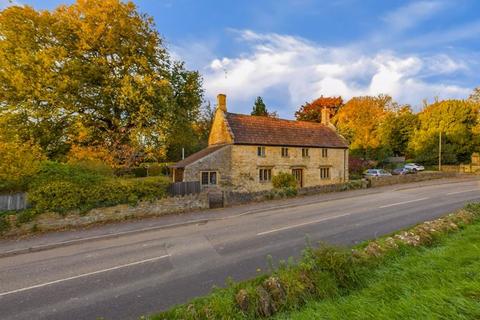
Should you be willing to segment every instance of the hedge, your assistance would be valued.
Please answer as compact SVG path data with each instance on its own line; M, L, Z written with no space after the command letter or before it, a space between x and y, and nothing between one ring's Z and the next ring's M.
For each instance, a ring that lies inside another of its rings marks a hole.
M87 211L93 208L127 203L134 204L141 200L152 200L164 197L169 183L168 179L164 177L132 178L115 178L109 175L103 175L98 172L85 167L53 162L46 162L39 171L37 175L29 185L28 200L34 212L54 212L63 213L74 210Z

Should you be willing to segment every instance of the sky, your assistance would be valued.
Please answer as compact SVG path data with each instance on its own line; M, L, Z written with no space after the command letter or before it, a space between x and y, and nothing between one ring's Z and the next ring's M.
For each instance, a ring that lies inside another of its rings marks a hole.
M421 109L425 100L468 97L474 87L480 86L480 1L476 0L333 0L327 1L315 0L133 0L140 11L153 17L157 28L173 57L185 62L188 68L198 70L203 76L206 99L214 104L217 93L226 93L229 112L250 113L256 96L262 96L269 110L277 111L281 118L292 118L299 106L320 96L342 96L345 101L354 96L388 94L401 104L409 104L417 111ZM17 0L13 3L33 6L37 9L52 9L61 4L73 3L66 0ZM10 5L8 0L0 0L0 8Z

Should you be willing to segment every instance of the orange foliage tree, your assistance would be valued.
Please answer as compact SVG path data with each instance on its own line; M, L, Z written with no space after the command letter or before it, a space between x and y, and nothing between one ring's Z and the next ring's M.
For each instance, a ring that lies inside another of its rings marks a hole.
M369 96L359 97L355 97L348 101L337 113L333 121L340 133L349 141L351 150L360 154L365 158L369 158L371 151L380 148L382 143L379 129L383 121L389 112L393 112L395 104L390 96L380 95L376 97Z
M340 96L338 97L326 97L322 96L309 103L307 102L304 106L303 104L295 114L296 119L302 121L321 122L321 110L324 108L328 108L332 114L331 113L332 117L336 112L343 104L343 100Z

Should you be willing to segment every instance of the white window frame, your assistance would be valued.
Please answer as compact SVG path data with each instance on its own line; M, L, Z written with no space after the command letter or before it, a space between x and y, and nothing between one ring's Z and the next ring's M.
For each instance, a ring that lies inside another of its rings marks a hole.
M281 156L284 158L288 158L289 156L289 148L287 147L282 147L281 150Z
M259 168L258 171L259 182L262 183L266 183L271 182L272 176L272 168L268 168L267 167L263 168Z

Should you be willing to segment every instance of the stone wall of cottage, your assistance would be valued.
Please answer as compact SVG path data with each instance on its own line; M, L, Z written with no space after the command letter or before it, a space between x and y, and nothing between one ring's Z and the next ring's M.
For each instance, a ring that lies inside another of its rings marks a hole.
M259 169L264 168L272 168L272 176L282 172L292 173L293 168L303 169L303 187L308 187L336 183L344 182L348 181L348 150L344 149L336 149L328 148L328 157L322 157L322 148L308 148L309 157L302 157L302 147L288 147L288 157L282 157L282 147L270 146L265 146L265 157L257 156L257 150L258 146L233 145L231 157L232 164L231 177L231 184L234 191L243 192L252 192L272 189L272 182L260 182L259 175ZM330 179L320 179L320 167L330 167Z
M232 181L232 157L231 159L232 151L232 145L226 145L226 146L187 166L184 171L184 181L201 181L201 171L213 171L217 172L218 186L231 185Z

